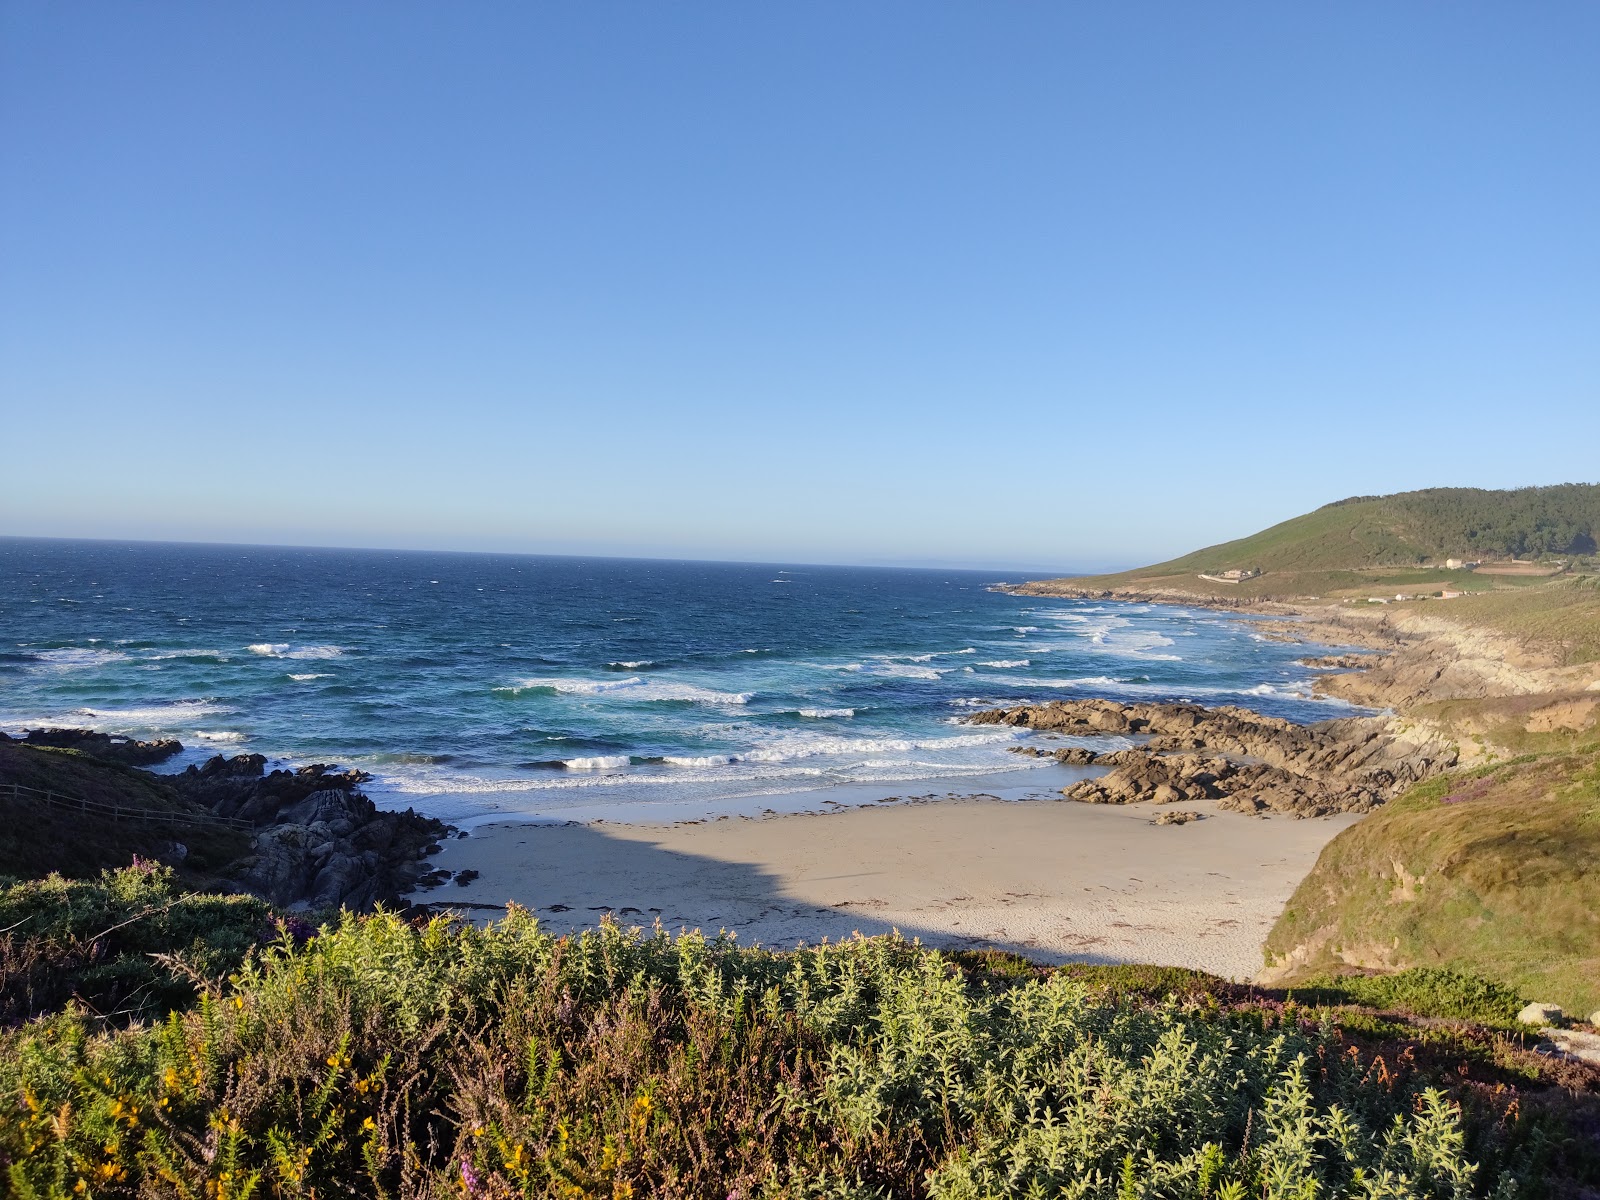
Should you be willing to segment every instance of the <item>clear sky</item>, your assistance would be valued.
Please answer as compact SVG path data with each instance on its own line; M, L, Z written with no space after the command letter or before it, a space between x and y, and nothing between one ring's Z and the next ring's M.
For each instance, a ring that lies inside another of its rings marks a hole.
M1146 561L1247 532L1348 494L1442 485L1507 486L1600 478L1600 11L1596 3L758 3L211 3L8 0L0 25L0 533L808 560L1083 566Z

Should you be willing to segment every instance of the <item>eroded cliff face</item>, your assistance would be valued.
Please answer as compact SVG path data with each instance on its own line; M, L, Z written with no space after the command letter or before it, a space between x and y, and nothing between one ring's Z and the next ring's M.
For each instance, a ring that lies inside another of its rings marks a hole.
M1381 652L1352 672L1327 674L1318 683L1322 693L1367 706L1405 710L1420 704L1447 700L1600 690L1600 664L1563 667L1540 646L1491 630L1452 621L1443 603L1438 610L1339 608L1307 609L1293 630L1309 641L1359 645ZM1272 628L1281 632L1284 624L1273 621Z
M1081 746L1063 747L1052 756L1067 764L1111 767L1106 775L1071 785L1063 793L1069 799L1092 803L1168 803L1216 798L1225 807L1247 812L1277 811L1303 817L1372 809L1411 784L1456 764L1458 751L1448 738L1390 715L1346 718L1305 726L1235 707L1206 708L1195 704L1123 703L1111 700L1087 699L985 711L970 718L973 723L1010 725L1077 736L1132 734L1145 739L1136 747L1101 754Z

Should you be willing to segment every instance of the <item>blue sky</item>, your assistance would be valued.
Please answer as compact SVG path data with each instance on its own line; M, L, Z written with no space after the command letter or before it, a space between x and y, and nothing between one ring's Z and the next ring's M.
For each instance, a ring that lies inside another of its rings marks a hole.
M1600 478L1600 5L1571 4L813 4L61 3L15 0L0 8L0 401L7 452L0 480L0 533L803 560L1086 566L1149 560L1241 534L1342 496L1436 485L1508 486Z

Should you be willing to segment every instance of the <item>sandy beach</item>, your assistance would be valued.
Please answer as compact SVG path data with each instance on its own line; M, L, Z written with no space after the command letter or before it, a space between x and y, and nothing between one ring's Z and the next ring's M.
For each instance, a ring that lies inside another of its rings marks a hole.
M609 912L624 924L731 932L745 943L781 947L893 930L945 948L998 947L1042 961L1147 962L1198 968L1236 979L1250 978L1262 967L1261 941L1327 841L1360 818L1351 814L1310 820L1250 817L1202 802L1180 806L1204 818L1184 825L1154 825L1165 808L1150 805L1106 806L990 795L920 802L839 804L828 811L666 825L580 824L500 824L479 826L470 837L449 841L433 863L444 870L480 872L465 887L451 883L413 898L438 904L471 904L474 918L512 901L534 910L550 928L563 932L594 926Z

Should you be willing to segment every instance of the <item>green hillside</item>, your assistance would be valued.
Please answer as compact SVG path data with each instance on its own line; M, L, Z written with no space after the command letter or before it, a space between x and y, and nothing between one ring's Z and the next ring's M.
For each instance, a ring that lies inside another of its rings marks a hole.
M1057 582L1082 588L1217 591L1242 597L1349 594L1376 587L1477 591L1536 583L1540 580L1445 569L1446 560L1576 559L1594 555L1600 534L1600 484L1565 484L1502 491L1462 488L1436 488L1385 496L1355 497L1333 503L1244 538L1208 547L1160 564L1121 573ZM1212 586L1198 576L1253 568L1263 573L1254 579Z
M1600 747L1592 743L1571 754L1531 755L1492 767L1429 780L1331 840L1266 940L1266 951L1276 982L1289 982L1330 971L1425 967L1467 969L1584 1015L1600 1007L1600 875L1593 870L1600 846Z

